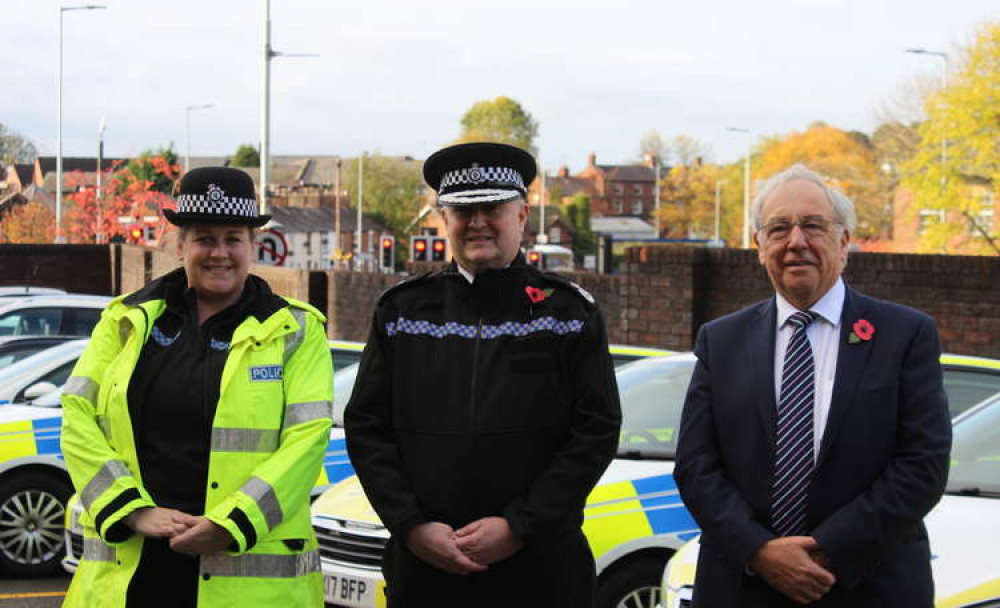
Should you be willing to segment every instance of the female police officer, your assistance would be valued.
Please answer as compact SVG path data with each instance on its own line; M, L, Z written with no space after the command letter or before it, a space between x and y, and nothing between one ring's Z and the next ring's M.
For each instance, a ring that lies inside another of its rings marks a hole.
M168 221L180 227L178 250L184 266L109 304L64 390L62 446L67 466L84 507L84 556L67 597L65 606L317 606L323 604L320 565L308 512L310 490L318 476L329 433L332 367L321 314L310 306L274 295L264 280L248 274L253 248L253 230L270 218L257 212L252 179L242 171L225 167L190 170L181 182L177 211L165 211Z

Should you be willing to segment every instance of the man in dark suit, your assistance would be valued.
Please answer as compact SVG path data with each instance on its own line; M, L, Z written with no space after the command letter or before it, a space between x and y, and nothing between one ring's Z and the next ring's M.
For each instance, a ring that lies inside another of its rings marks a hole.
M700 608L812 605L828 607L930 608L934 600L929 545L922 519L944 493L951 440L951 428L939 362L940 350L935 321L917 310L867 297L846 286L841 278L855 217L851 202L808 169L798 164L766 182L753 205L759 258L776 290L775 297L704 325L698 333L695 349L698 360L684 407L674 474L683 499L703 530L693 601Z

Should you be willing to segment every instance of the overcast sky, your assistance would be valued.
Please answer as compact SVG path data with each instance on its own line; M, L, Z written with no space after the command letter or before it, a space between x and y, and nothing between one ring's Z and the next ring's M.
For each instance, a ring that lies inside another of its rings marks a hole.
M636 159L642 133L655 128L666 137L686 133L710 146L715 161L726 162L742 157L746 137L725 127L750 128L756 136L788 133L819 119L841 128L871 131L877 124L877 109L910 80L940 74L940 59L903 53L908 46L950 51L966 41L982 21L1000 19L998 0L647 0L501 0L472 2L455 0L271 0L272 46L283 53L317 53L315 58L278 57L272 60L272 154L341 154L349 157L363 151L423 157L458 136L460 115L475 101L506 95L518 100L540 122L539 146L542 163L551 170L561 163L579 171L591 150L603 164ZM241 143L259 143L263 0L105 0L106 10L64 12L64 155L95 155L99 120L106 118L105 154L120 157L171 143L182 156L185 149L185 106L212 103L214 108L191 112L193 155L228 155ZM43 154L55 154L57 108L58 7L83 4L50 0L2 0L4 59L0 122L33 140Z

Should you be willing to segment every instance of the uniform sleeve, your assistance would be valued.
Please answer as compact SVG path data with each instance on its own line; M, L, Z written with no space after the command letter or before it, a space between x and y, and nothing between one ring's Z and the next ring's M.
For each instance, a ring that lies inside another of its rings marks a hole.
M95 328L87 346L74 368L64 388L61 400L63 412L61 439L61 449L74 486L79 493L81 502L93 520L97 533L108 543L122 542L131 535L131 530L124 526L124 518L137 509L156 505L123 460L110 444L105 429L110 428L110 420L98 414L98 396L116 390L126 390L125 386L107 386L106 372L109 364L123 348L117 322L106 310Z
M284 416L277 449L265 460L256 467L243 485L204 515L228 531L235 541L234 553L247 552L270 531L283 522L286 516L298 512L308 504L310 493L318 478L328 443L332 417L332 361L322 321L317 315L293 308L293 314L303 329L302 340L288 356L290 348L287 344L283 375L284 399Z
M872 485L813 529L813 535L831 560L839 580L849 588L856 584L913 529L934 506L944 492L947 479L952 435L946 395L943 388L939 341L936 327L932 319L925 317L916 331L900 365L898 415L895 443L891 460Z
M565 520L584 505L587 497L617 452L621 423L621 411L613 364L608 349L605 327L599 310L595 307L588 312L583 335L574 359L567 367L572 371L571 386L575 387L575 396L568 437L555 454L548 467L537 476L526 495L513 500L503 512L515 534L527 544L545 537L547 531L558 531Z
M380 311L376 310L352 395L345 411L345 426L348 454L365 492L382 521L396 538L403 539L411 528L426 521L416 497L403 473L403 465L398 452L394 435L392 415L392 351L380 320Z

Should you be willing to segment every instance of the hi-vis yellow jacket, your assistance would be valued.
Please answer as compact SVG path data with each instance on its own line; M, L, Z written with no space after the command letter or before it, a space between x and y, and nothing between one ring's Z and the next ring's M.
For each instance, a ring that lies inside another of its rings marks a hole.
M239 549L201 558L197 605L202 608L236 607L321 606L323 602L322 577L316 539L310 523L309 496L319 474L329 436L332 396L332 366L321 313L308 305L288 299L288 305L261 322L251 315L235 329L221 379L220 397L213 423L205 517L228 530ZM166 309L162 298L129 306L119 298L110 303L63 391L62 452L84 508L84 555L63 606L124 608L127 590L141 554L143 537L135 533L119 543L106 537L110 528L138 508L156 506L142 484L126 396L129 379L154 322Z

